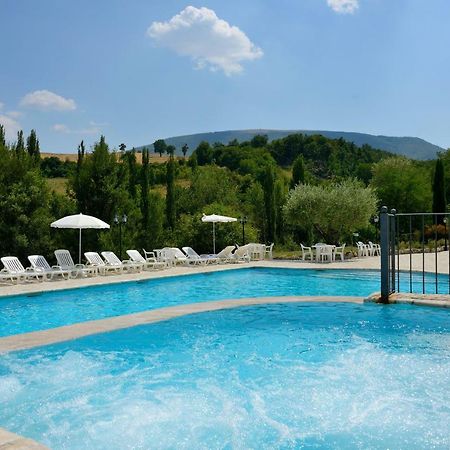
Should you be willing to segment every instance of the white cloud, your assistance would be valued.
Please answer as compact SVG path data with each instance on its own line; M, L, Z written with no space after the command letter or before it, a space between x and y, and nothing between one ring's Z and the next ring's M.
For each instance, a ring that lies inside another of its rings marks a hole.
M0 110L2 110L4 106L4 103L0 102Z
M17 137L17 133L21 128L20 124L13 118L5 114L0 114L0 124L4 126L5 130L6 138L9 141L14 141Z
M66 98L47 90L38 90L33 92L26 94L21 101L21 105L23 106L45 110L56 110L60 111L69 110L76 110L76 104L74 100Z
M55 124L52 126L52 130L61 133L69 133L70 131L69 127L68 127L64 124Z
M328 6L329 6L336 12L342 14L353 14L359 7L359 0L327 0Z
M22 115L23 114L19 111L8 111L6 114L10 117L14 118L15 119L20 118Z
M252 43L245 33L238 28L219 18L214 11L205 7L198 8L189 6L166 22L153 22L147 31L147 35L160 45L168 48L183 56L189 56L196 64L197 68L209 67L211 71L223 70L226 75L236 74L243 70L242 63L263 57L263 51Z
M59 133L69 134L90 135L95 135L101 133L101 126L106 124L98 124L94 121L89 122L89 126L78 130L72 129L68 126L64 124L55 124L52 126L52 130Z

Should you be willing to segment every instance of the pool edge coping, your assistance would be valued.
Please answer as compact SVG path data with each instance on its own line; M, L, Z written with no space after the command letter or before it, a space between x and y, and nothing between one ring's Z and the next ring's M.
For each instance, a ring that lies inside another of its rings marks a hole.
M13 335L0 338L0 356L12 352L32 349L38 347L56 344L98 334L132 327L160 322L188 315L236 308L246 306L254 306L268 304L303 303L355 303L362 304L367 300L363 297L349 296L286 296L284 297L265 297L219 300L170 306L133 313L95 320L81 322L48 329Z
M11 450L15 449L26 450L49 450L49 448L42 444L34 440L12 432L4 428L0 427L0 449Z

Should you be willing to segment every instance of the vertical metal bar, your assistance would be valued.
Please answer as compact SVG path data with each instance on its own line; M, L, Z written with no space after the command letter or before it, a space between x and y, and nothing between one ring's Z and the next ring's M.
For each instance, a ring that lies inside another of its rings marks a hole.
M396 210L392 208L390 219L390 236L391 266L391 292L395 292L396 282L396 253L395 249L396 229L395 231L396 225L396 220L395 216L396 214Z
M447 245L448 255L448 265L449 269L448 278L448 292L450 295L450 250ZM447 222L446 223L447 238L447 241L450 245L450 226L447 226L448 220L448 216L446 215Z
M389 217L387 212L388 210L386 206L383 206L380 211L380 235L381 257L381 301L387 303L389 298L390 289L389 284Z
M422 218L422 286L423 294L425 294L425 250L424 235L425 223L425 219L423 215Z
M396 232L397 239L396 237L397 255L397 292L400 292L400 218L398 215L396 218Z
M438 267L437 247L437 215L434 215L435 235L435 293L438 294L438 271L437 273Z
M409 279L410 293L414 292L413 291L412 286L412 216L409 216Z

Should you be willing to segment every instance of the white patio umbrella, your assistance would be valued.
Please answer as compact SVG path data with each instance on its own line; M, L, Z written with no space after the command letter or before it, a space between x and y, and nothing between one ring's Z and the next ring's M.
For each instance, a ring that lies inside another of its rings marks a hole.
M218 223L223 223L236 222L237 220L238 219L226 216L216 215L217 214L207 215L203 214L202 218L202 222L209 222L213 224L213 248L214 254L216 254L215 241L215 224Z
M88 215L84 215L81 213L74 215L67 216L51 223L51 227L56 228L75 229L79 229L79 263L81 263L82 239L82 235L81 233L82 229L109 229L110 225L103 221L95 217Z

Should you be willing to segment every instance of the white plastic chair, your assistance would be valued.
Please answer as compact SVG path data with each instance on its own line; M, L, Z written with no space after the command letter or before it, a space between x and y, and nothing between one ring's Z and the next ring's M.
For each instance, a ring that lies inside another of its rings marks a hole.
M380 256L381 252L381 248L379 244L375 244L370 241L369 240L368 244L370 251L371 256Z
M333 245L321 244L323 245L316 244L317 254L317 260L320 262L332 262L333 260L333 253L334 247Z
M242 262L246 262L247 263L251 261L251 257L249 251L251 246L247 245L243 245L245 246L238 247L232 255L232 256L231 262L235 262L237 263Z
M274 243L269 244L271 245L264 245L264 255L263 259L267 258L265 257L267 256L269 260L272 260L273 258L273 251Z
M335 258L338 256L340 256L342 262L343 261L345 260L345 248L346 244L341 245L343 246L334 247L333 252L333 261L337 259Z
M313 256L312 247L308 247L303 245L304 244L299 244L301 245L302 255L302 261L306 261L308 256L312 262L314 258Z
M31 265L34 270L43 272L44 276L47 281L53 280L54 278L59 276L63 279L69 279L70 274L70 270L64 270L59 266L55 265L51 267L43 255L29 255L28 259Z
M232 253L235 248L235 246L228 246L218 253L219 254L213 255L210 256L217 258L220 263L228 263L233 261L233 255Z
M362 257L369 256L369 249L368 245L360 241L357 242L357 247L358 257Z
M194 264L202 265L218 263L218 259L212 256L208 255L200 255L191 247L182 247L182 251L186 254L188 260Z

